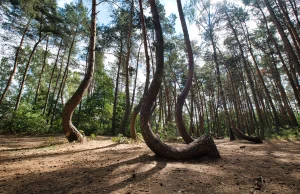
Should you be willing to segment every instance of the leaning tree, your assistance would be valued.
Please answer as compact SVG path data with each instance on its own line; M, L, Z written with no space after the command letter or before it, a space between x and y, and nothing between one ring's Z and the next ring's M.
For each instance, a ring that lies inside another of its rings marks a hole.
M164 143L159 139L154 134L150 126L149 122L151 111L152 106L155 101L161 85L164 72L163 40L162 30L155 0L149 0L150 5L154 24L157 43L156 46L156 71L153 78L149 88L146 94L144 94L144 102L143 102L140 114L140 121L141 131L145 141L147 145L156 155L172 159L188 159L203 156L209 156L213 158L220 158L220 156L216 146L213 140L209 135L205 135L201 137L187 145L181 148L175 148L168 145ZM180 0L177 0L178 6L180 9L181 5ZM186 34L187 39L189 34ZM186 21L181 20L182 23Z
M90 37L89 48L88 65L86 73L83 79L78 88L73 95L68 101L65 105L62 115L62 123L66 138L67 138L69 142L76 141L76 140L82 143L86 140L85 139L84 137L77 129L73 124L72 121L72 116L75 109L82 99L88 88L92 79L94 71L95 55L96 30L96 7L97 5L96 0L92 0L92 5L91 22Z

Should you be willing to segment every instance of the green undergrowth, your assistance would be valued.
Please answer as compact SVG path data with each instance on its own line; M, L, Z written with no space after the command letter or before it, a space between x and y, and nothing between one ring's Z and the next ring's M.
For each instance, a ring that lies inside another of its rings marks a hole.
M139 133L137 133L137 139L135 140L129 137L124 136L123 134L119 134L118 136L114 137L112 137L112 141L119 144L134 144L142 142L144 142L142 135Z
M277 133L278 134L274 133L270 135L268 135L268 138L272 139L281 140L294 141L292 142L296 141L300 141L300 128L290 128L286 129L280 128L279 132Z

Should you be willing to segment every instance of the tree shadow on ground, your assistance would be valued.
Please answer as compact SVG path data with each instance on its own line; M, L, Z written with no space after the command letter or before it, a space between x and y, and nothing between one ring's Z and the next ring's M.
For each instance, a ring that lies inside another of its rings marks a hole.
M242 150L239 146L244 145L243 141L230 142L225 140L217 140L216 142L222 158L221 160L212 160L206 157L191 160L181 161L167 160L155 156L144 144L134 145L115 145L108 141L101 147L97 143L84 147L78 144L73 148L73 144L59 145L71 149L60 154L59 148L55 153L41 152L31 157L21 156L22 162L19 162L19 166L12 167L10 159L0 164L16 172L21 172L21 168L27 168L30 163L34 166L26 172L12 174L6 170L7 175L0 171L0 188L3 193L115 193L236 193L264 192L275 193L300 193L300 151L293 153L283 150L278 150L275 146L286 149L296 148L290 143L273 142L274 146L268 143L260 144L247 144ZM260 176L263 181L260 188L257 181Z

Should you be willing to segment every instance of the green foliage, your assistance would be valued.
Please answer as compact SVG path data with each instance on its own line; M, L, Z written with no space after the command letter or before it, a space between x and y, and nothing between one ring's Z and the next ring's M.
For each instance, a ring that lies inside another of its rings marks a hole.
M92 133L90 137L93 141L96 137L96 134Z
M121 134L120 133L117 137L113 137L112 140L113 142L121 144L133 144L135 141L133 139L126 137Z
M166 125L165 128L159 128L158 130L158 134L161 140L173 140L177 139L177 128L175 123L170 123Z
M277 139L282 139L290 141L300 141L300 128L292 128L286 129L280 128L279 132L277 135L275 132L270 134L271 133L267 134L267 137Z
M19 109L11 114L6 119L1 121L1 127L4 132L14 133L25 134L41 134L50 133L45 117L39 113L32 110L32 108L26 104L22 104Z

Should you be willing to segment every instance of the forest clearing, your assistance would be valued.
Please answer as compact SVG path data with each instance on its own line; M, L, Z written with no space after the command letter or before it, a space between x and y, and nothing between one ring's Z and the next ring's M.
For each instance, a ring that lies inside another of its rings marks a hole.
M233 193L247 193L300 194L300 0L175 0L107 0L0 0L0 185L0 193L10 194L45 193L158 193Z
M177 161L156 157L144 143L132 144L118 144L112 141L110 137L101 136L89 140L84 144L73 143L69 144L62 136L46 137L32 137L6 136L0 135L0 193L6 194L21 193L111 193L130 194L149 193L153 194L168 193L217 193L221 194L230 193L255 193L298 194L300 190L300 143L281 140L268 140L261 144L254 144L241 140L231 142L227 139L215 140L222 159L213 160L206 157L198 159ZM176 142L176 146L183 145Z

